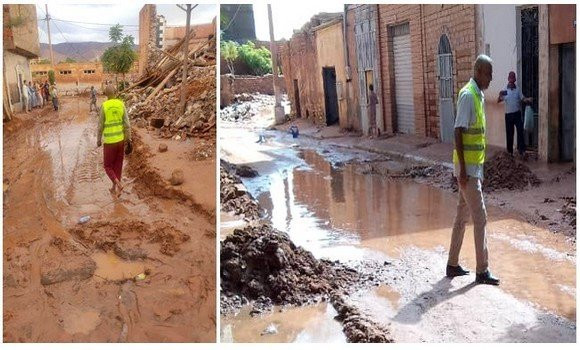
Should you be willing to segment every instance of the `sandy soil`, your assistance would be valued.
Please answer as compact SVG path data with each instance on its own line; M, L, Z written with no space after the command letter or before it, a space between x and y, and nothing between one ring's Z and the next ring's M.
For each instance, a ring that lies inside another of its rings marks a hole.
M63 98L60 112L49 112L41 117L25 116L4 126L4 281L4 342L215 342L215 218L207 213L211 207L184 191L174 188L155 170L162 162L149 156L153 143L135 129L135 151L125 159L124 177L126 185L120 200L115 200L109 193L110 182L102 168L102 148L95 148L96 113L89 113L87 99ZM215 165L209 163L195 164L200 172L214 173ZM213 182L207 182L203 187L215 197ZM88 223L79 224L79 217L90 215Z

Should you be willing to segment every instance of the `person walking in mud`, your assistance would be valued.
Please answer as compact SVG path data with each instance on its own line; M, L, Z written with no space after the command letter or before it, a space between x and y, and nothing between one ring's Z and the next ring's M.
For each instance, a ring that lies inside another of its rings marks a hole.
M368 88L369 89L368 98L369 106L368 104L369 127L369 133L372 139L376 133L377 138L381 134L376 124L376 107L378 103L378 99L376 94L374 91L374 87L371 83Z
M90 95L90 112L94 111L93 110L93 105L96 112L97 110L98 112L97 104L96 106L97 98L96 91L94 87L95 86L91 86Z
M52 85L50 89L50 94L53 105L54 110L57 111L58 111L59 107L58 94L56 85Z
M101 104L100 115L98 124L97 147L104 143L103 147L104 161L104 168L107 175L111 180L113 184L110 191L117 199L121 194L123 189L122 178L122 171L125 147L125 140L131 143L131 133L129 120L126 108L122 100L115 98L115 89L111 86L105 87L105 94L108 99Z
M487 214L482 192L483 170L485 158L486 141L485 132L486 124L484 95L483 90L487 89L492 79L492 61L487 55L479 55L476 60L473 69L473 77L459 92L457 104L457 116L455 122L455 148L453 152L454 174L459 184L457 212L453 226L446 275L450 278L469 274L468 270L463 269L459 264L459 256L464 236L467 218L470 213L473 220L476 255L476 283L499 285L500 280L492 275L488 266L488 254L486 236L486 226Z

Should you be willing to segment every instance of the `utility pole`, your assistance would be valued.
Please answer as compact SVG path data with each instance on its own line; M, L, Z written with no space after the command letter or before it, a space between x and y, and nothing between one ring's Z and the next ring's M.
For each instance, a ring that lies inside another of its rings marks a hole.
M191 4L187 4L185 9L187 14L186 21L186 26L185 41L183 47L183 56L182 81L180 101L179 110L179 114L185 113L186 103L186 91L188 68L189 41L190 33L190 20L192 8Z
M270 47L272 60L273 83L275 98L275 124L281 124L285 122L284 110L281 104L281 96L278 85L278 80L277 45L274 36L273 23L271 7L271 3L267 5L268 11L269 26L270 36Z
M48 37L49 45L51 62L51 66L54 66L54 59L52 46L51 42L50 25L49 26L50 17L48 11L48 7L46 3L45 6L46 14L46 18Z

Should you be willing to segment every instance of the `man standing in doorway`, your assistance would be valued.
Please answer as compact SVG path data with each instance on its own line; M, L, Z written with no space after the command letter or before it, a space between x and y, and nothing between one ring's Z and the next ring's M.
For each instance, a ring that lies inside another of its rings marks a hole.
M449 277L461 276L470 273L459 265L459 255L461 248L468 216L470 213L473 220L476 255L476 283L499 285L499 279L493 276L488 267L488 256L486 236L486 226L487 214L482 192L483 168L485 157L486 140L485 133L486 124L484 95L482 91L488 88L492 78L492 61L487 55L479 55L476 60L473 69L473 78L460 90L457 105L457 117L455 123L455 148L453 154L454 174L457 178L459 187L459 195L456 215L453 228L446 274Z
M125 140L131 143L131 131L127 111L123 102L119 99L115 98L115 89L111 86L106 86L105 91L107 99L101 106L97 138L97 147L100 147L103 141L104 163L105 172L111 180L113 184L110 190L111 194L118 198L122 192L123 186L121 181L124 156L124 150Z
M29 89L26 80L24 80L21 91L22 96L23 110L24 111L27 113L29 113L30 109L29 93Z
M375 129L377 137L380 136L380 131L377 126L376 121L376 107L378 103L378 99L376 93L374 92L374 88L371 83L368 88L369 89L368 96L368 104L369 108L368 112L369 120L369 133L372 139L375 134Z

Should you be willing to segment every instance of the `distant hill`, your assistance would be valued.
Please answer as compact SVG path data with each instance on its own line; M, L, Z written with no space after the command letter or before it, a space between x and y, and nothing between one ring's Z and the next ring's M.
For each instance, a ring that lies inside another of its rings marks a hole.
M63 61L68 57L76 60L77 61L94 61L95 59L99 59L106 49L114 44L110 42L89 42L67 43L52 44L55 63ZM40 57L50 59L50 54L49 45L44 43L40 43ZM138 51L138 45L135 45L134 49Z

